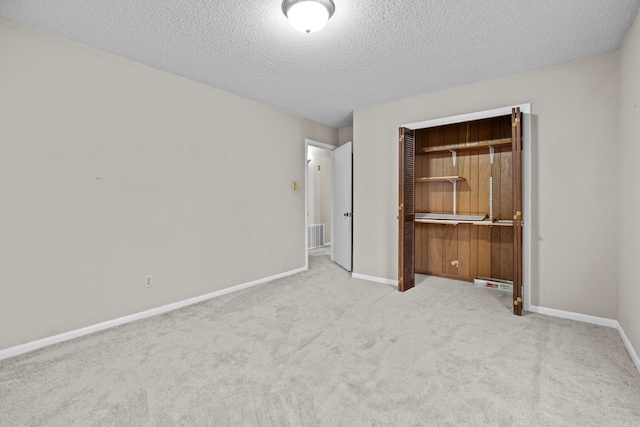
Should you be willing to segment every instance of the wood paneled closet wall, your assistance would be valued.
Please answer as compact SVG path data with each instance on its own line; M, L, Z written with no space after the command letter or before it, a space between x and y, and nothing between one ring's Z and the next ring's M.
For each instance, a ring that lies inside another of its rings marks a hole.
M485 222L490 216L490 177L493 182L493 220L512 220L512 178L511 119L507 116L421 130L416 130L415 187L415 213L453 214L453 183L447 180L439 181L425 180L424 178L455 176L460 178L456 183L456 193L457 215L486 215ZM513 280L513 229L509 226L481 226L470 224L444 224L417 220L415 227L415 272L472 281L477 277L487 277ZM457 164L453 165L453 155L449 148L479 144L486 144L490 141L495 142L493 164L490 160L490 150L488 146L481 149L455 151Z

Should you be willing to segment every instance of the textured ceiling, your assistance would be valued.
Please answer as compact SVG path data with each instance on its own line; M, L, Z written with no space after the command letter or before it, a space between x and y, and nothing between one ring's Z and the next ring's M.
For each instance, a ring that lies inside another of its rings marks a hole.
M280 0L0 0L0 16L200 82L336 127L351 126L353 110L419 94L479 81L615 50L619 48L638 11L640 0L335 0L336 12L325 28L317 33L305 34L294 30L281 12Z

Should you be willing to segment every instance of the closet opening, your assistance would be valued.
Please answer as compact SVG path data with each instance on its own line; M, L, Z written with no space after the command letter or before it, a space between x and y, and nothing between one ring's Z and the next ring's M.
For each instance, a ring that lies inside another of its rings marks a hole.
M523 307L523 188L522 113L519 106L510 110L492 111L488 117L472 117L465 120L446 120L418 123L400 128L399 245L399 268L398 288L402 293L414 286L416 273L473 282L479 286L493 287L513 293L514 314L521 315Z

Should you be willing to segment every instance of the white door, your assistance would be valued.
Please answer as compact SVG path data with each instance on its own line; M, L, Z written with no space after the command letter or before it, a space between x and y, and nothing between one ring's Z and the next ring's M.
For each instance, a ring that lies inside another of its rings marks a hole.
M331 260L344 268L348 271L352 271L352 142L348 142L332 151L331 155L332 159L332 192L333 196L332 217L332 231Z

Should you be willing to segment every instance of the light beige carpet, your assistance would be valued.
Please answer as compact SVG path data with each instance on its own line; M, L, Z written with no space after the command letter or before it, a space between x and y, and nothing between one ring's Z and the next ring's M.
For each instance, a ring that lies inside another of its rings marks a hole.
M293 426L387 425L598 426L640 426L640 377L615 330L533 314L513 317L507 294L476 288L466 283L421 276L417 288L402 294L385 285L351 279L348 273L330 262L326 253L310 257L310 271L285 279L0 362L0 426L224 426L228 425Z

